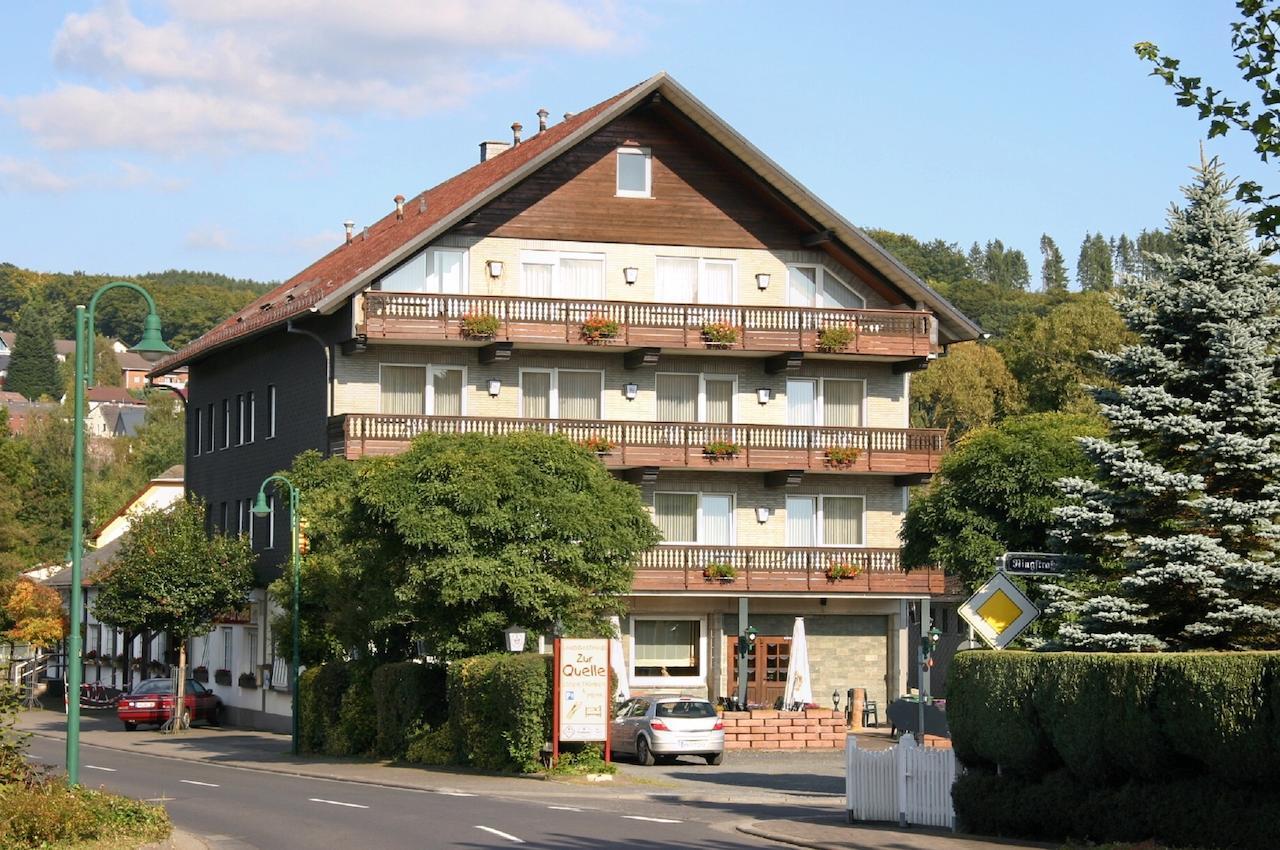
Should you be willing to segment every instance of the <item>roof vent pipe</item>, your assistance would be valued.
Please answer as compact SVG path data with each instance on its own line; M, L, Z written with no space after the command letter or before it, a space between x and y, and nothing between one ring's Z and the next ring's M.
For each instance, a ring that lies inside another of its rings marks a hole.
M404 217L404 203L405 199L402 194L397 194L394 199L396 210L396 216L398 220L402 220Z
M369 226L365 226L362 231L362 240L367 241L369 233Z
M563 115L563 119L566 121L572 118L575 113L571 112L565 112Z
M351 220L345 220L343 224L345 231L345 240L348 245L353 241L353 231L355 223Z
M425 213L427 208L427 203L425 195L419 197L418 211L420 215Z
M536 113L539 119L539 132L541 133L547 129L547 119L550 113L546 108L540 108Z
M511 127L513 134L513 145L519 145L521 142L521 132L523 128L522 124L518 121L512 123Z

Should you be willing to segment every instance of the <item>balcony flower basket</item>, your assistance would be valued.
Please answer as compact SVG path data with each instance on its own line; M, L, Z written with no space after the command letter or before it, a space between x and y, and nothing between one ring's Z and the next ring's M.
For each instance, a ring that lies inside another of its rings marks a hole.
M596 344L605 343L617 337L622 329L619 322L604 316L595 315L587 318L581 325L580 332L583 339L590 343Z
M122 652L113 656L112 663L113 668L122 670L125 669L126 663L125 655Z
M240 688L255 689L258 687L258 680L256 674L251 672L246 672L239 675L237 683Z
M705 567L703 572L704 578L710 581L730 582L736 579L737 574L735 569L730 563L724 562L712 562Z
M825 459L828 466L844 469L852 467L856 462L860 456L862 450L852 447L831 447L826 450Z
M822 328L819 333L817 346L820 351L829 353L845 351L855 335L849 326L838 325Z
M462 315L461 320L461 329L464 336L473 339L491 339L496 335L500 327L500 322L498 318L488 313L478 313L473 312Z
M97 649L92 649L85 652L84 656L85 662L98 663L99 659L99 653Z
M833 582L844 580L850 580L856 578L862 571L862 566L846 562L831 562L827 567L825 572L827 580Z
M217 669L214 674L214 680L216 684L230 686L232 679L232 675L230 670L226 669Z
M739 342L739 332L737 328L728 322L721 321L704 324L701 331L704 342L710 347L724 348Z
M723 459L732 459L742 452L742 448L739 444L727 441L718 440L708 442L703 448L704 454L709 458L714 460Z
M167 671L167 665L155 660L153 660L148 663L147 670L150 677L160 677L166 675Z
M587 450L599 456L606 455L613 451L617 445L612 441L600 436L590 436L578 443Z
M193 669L192 673L192 677L194 680L203 684L207 684L209 680L209 672L207 666L200 666Z

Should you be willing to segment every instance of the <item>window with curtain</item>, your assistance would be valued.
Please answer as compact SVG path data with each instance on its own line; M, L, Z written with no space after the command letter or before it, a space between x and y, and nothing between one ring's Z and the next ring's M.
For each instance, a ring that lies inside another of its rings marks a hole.
M256 628L245 628L245 634L246 654L245 661L242 672L248 673L256 675L257 671L258 631Z
M697 422L697 406L699 390L699 376L695 374L657 374L656 379L657 413L657 422Z
M430 272L427 281L427 291L445 294L461 294L467 290L464 274L464 252L459 250L431 249Z
M798 306L814 306L817 292L817 269L809 266L793 266L788 268L788 299L790 304Z
M865 299L854 291L845 283L827 270L822 269L822 291L821 306L848 309L859 309L865 307Z
M816 424L816 382L812 380L787 380L786 384L787 424L808 426Z
M552 373L548 371L522 371L520 375L521 393L521 415L526 418L543 419L551 419L551 393Z
M427 292L427 271L428 251L423 251L414 255L391 272L381 278L377 288L391 292Z
M694 303L696 299L699 261L694 258L676 258L658 257L656 263L655 300L664 303Z
M601 405L602 375L598 372L559 370L557 374L558 384L558 418L567 419L588 419L595 420L601 418Z
M824 545L863 545L863 499L859 497L828 496L822 499L822 541Z
M697 299L699 303L712 304L734 304L734 263L726 261L705 260L702 267L702 278L699 288Z
M559 291L556 297L569 298L598 299L604 297L604 259L564 257L560 260Z
M707 378L704 383L705 391L705 421L711 423L728 423L733 421L733 399L735 383L732 379L725 379Z
M697 543L697 518L698 498L697 494L671 493L654 493L655 524L662 534L665 542L672 543Z
M386 414L419 415L425 413L426 377L426 368L419 366L405 366L383 365L380 370L380 412Z
M635 620L633 624L633 675L644 677L689 677L701 675L701 623L697 620Z
M222 668L229 671L233 669L233 627L221 627L223 642L223 663Z
M433 397L433 415L442 416L462 416L463 384L463 370L459 368L447 368L437 367L432 369Z
M522 263L522 292L527 297L553 297L553 266L545 263Z
M788 496L785 501L786 517L786 545L794 547L811 547L817 544L815 522L817 513L815 497L801 496Z
M828 426L857 427L862 424L862 410L864 386L863 381L827 379L823 381L823 424Z
M865 299L851 288L841 279L821 265L794 265L788 267L788 300L790 304L798 306L811 306L846 309L859 309L865 307Z
M733 496L725 494L702 494L701 499L702 527L699 531L698 542L705 545L731 545L733 538Z

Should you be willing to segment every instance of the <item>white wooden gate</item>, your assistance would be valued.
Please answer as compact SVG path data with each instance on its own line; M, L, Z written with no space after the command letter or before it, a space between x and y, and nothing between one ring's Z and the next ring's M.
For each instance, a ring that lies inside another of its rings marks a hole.
M921 748L908 733L892 749L875 751L859 749L854 736L848 736L846 743L846 812L849 821L895 821L902 825L919 825L954 828L954 813L951 797L951 789L958 771L956 759L951 748Z

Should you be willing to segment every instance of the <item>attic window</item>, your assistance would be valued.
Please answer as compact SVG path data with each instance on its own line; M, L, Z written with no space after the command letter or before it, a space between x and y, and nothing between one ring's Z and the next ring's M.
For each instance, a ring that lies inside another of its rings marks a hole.
M651 188L651 153L649 148L633 147L619 147L617 151L617 197L652 197Z

